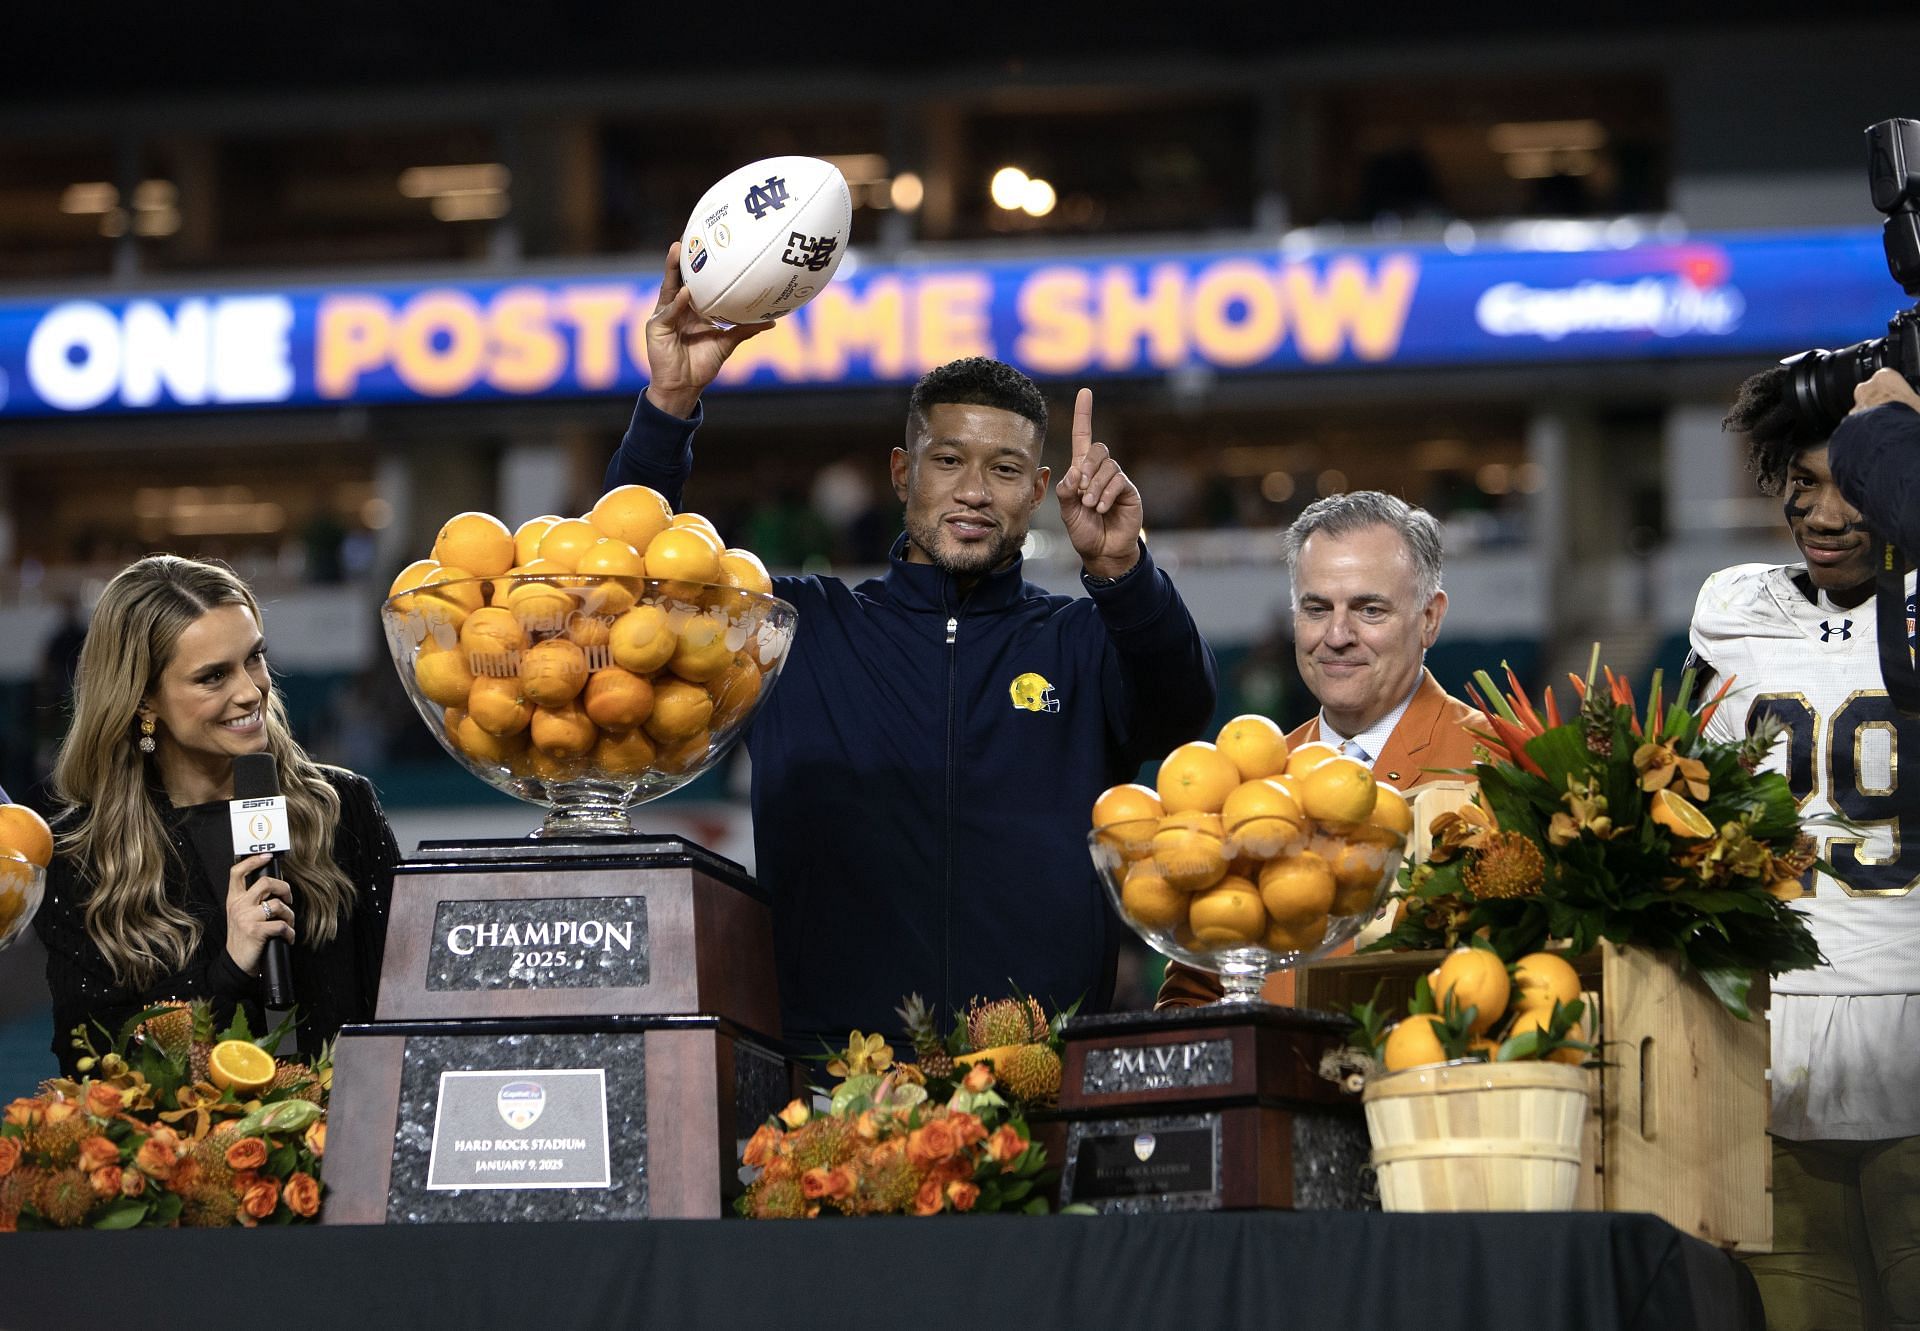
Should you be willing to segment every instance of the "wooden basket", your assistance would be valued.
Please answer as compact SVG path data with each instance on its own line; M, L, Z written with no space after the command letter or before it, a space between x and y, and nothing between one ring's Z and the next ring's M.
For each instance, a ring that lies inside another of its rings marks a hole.
M1599 1086L1587 1130L1585 1164L1576 1210L1648 1211L1715 1246L1746 1252L1771 1251L1770 1149L1767 1137L1767 1024L1757 1015L1767 1004L1767 979L1757 974L1749 998L1757 1017L1747 1023L1734 1019L1698 979L1679 971L1668 957L1604 942L1585 956L1571 956L1602 1047ZM1388 1005L1405 1005L1419 976L1429 973L1445 958L1441 952L1389 952L1323 960L1298 971L1301 1007L1341 1011L1379 991Z
M1582 1177L1582 1141L1588 1117L1593 1077L1584 1067L1529 1061L1497 1064L1472 1062L1414 1068L1369 1080L1363 1098L1383 1208L1388 1211L1571 1211Z

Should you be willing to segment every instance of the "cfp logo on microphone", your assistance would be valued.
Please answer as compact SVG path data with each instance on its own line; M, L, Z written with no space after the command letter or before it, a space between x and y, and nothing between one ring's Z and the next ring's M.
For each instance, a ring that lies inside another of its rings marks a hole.
M230 801L230 810L234 856L240 858L266 852L283 853L291 849L285 800L284 796L274 796Z

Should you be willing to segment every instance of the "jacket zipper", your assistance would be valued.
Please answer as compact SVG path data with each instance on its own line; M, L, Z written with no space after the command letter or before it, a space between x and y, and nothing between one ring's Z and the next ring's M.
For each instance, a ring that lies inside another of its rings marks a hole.
M957 635L960 615L950 612L946 625L947 667L947 698L945 740L946 781L944 795L945 851L943 855L942 1000L950 1009L954 1008L951 992L951 976L954 828L954 795L957 761L955 742L957 699ZM957 1008L947 1014L949 1020L958 1020Z

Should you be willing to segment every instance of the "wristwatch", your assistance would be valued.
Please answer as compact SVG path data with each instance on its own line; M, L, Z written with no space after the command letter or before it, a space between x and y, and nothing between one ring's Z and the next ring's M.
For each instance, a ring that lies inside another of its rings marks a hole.
M1082 572L1083 583L1090 589L1106 589L1117 585L1134 576L1144 564L1144 559L1137 559L1135 564L1125 573L1115 578L1102 577Z

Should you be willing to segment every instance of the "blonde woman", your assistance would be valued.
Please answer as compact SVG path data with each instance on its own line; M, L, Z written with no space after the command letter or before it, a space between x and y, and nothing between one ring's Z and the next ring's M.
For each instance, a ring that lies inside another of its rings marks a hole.
M80 657L72 722L56 759L52 784L65 809L55 821L57 850L35 927L49 950L48 977L54 1001L54 1052L68 1071L74 1064L73 1027L96 1022L111 1031L130 1014L165 998L209 998L222 1024L239 1007L261 1033L260 976L264 946L271 937L289 941L301 1050L311 1052L345 1023L371 1019L398 849L369 782L351 772L314 763L294 740L270 678L258 604L245 584L225 566L156 554L116 575L97 604ZM233 860L229 812L236 755L272 753L287 801L292 849L281 858L282 879L261 874L267 855Z

